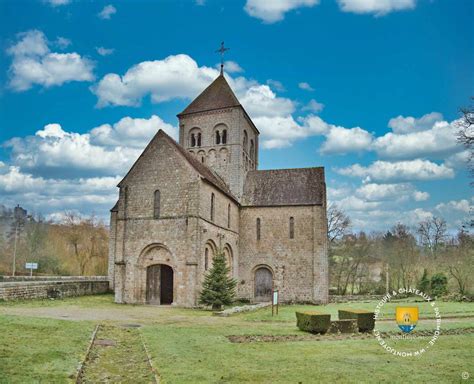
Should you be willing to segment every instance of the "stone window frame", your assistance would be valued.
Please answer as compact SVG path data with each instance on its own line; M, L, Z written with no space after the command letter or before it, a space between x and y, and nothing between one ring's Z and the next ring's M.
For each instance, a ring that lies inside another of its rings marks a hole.
M154 219L158 219L160 218L161 208L161 193L159 189L158 189L154 191L154 206L153 215Z
M257 241L261 240L261 220L259 216L256 220L256 239Z
M222 123L219 123L214 126L213 136L214 138L214 144L217 145L226 145L227 143L227 132L228 128L226 124Z
M188 137L189 143L189 147L201 147L202 145L202 132L200 128L198 127L193 127L189 132Z
M294 221L295 223L294 217L290 217L289 220L289 237L290 239L294 239L295 237L295 228Z
M214 221L215 217L215 194L213 193L211 193L211 198L210 215L210 220L213 221Z

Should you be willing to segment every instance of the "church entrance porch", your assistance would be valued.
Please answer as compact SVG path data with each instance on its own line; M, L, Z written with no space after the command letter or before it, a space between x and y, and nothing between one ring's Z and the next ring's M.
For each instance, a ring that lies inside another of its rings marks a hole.
M259 301L263 302L271 300L273 285L273 277L272 273L268 268L264 267L260 267L255 270L255 282L254 286L255 290L254 294L255 298L255 301Z
M170 266L163 264L156 264L148 267L147 266L146 288L146 303L151 304L159 305L161 304L173 304L173 270Z

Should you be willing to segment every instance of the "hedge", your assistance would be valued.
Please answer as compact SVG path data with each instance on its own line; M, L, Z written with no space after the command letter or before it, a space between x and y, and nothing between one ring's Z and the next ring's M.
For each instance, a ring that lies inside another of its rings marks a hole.
M331 333L357 333L358 331L357 319L345 319L344 320L340 320L332 321L328 332Z
M304 312L296 312L297 322L297 326L300 330L312 333L319 333L323 334L327 332L330 326L330 314L327 314L314 311L306 311Z
M374 312L364 310L350 309L344 310L338 310L339 320L348 319L356 319L359 331L360 332L369 332L373 330L375 325Z

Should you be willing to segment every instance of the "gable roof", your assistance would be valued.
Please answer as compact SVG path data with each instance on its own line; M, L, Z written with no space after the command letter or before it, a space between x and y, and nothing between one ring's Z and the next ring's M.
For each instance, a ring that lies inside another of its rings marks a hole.
M306 205L323 205L325 201L325 179L323 167L310 168L249 171L246 178L242 200L242 206L271 206Z
M232 107L237 107L241 105L224 76L221 74L183 110L178 116L199 112Z
M138 163L140 159L147 151L153 142L157 140L164 140L174 148L199 174L202 178L218 189L232 199L237 202L236 197L231 192L226 183L215 172L195 158L192 154L187 151L166 133L160 129L147 146L118 185L119 187L130 173L132 170Z

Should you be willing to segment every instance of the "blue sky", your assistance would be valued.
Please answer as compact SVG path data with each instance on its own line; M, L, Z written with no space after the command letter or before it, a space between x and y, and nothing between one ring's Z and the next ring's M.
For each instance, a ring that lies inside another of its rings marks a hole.
M445 217L453 230L467 217L473 201L465 164L467 153L453 139L459 107L468 104L474 87L474 32L472 27L473 1L413 0L335 0L149 1L108 1L38 0L0 2L0 204L21 206L57 219L65 209L106 217L117 196L115 185L159 127L176 136L177 115L217 74L218 56L215 51L223 39L231 49L226 56L226 76L261 132L260 169L318 166L326 166L329 200L345 209L353 219L354 229L383 230L400 221L413 225L434 215Z

